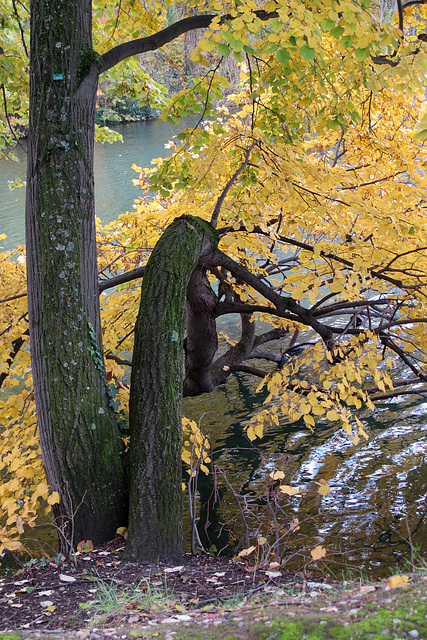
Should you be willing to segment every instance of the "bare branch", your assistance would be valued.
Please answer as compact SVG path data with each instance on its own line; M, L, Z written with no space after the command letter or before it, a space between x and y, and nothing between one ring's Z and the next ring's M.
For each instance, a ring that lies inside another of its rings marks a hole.
M259 280L258 278L242 265L234 261L221 251L217 249L211 254L204 257L205 263L208 268L212 267L221 266L228 270L233 276L249 285L274 305L278 311L284 312L289 311L296 315L298 320L304 324L313 328L322 338L327 345L331 345L332 336L332 332L330 328L317 321L313 316L309 310L303 307L290 297L285 297L278 294L268 285Z
M0 300L0 304L3 303L4 303L25 297L27 296L27 293L21 293L23 294L19 294Z
M106 360L107 359L112 360L118 364L124 366L132 366L132 362L128 360L125 360L114 355L110 353L105 355Z
M230 372L236 373L237 372L247 373L253 375L257 377L263 378L269 373L267 372L262 370L248 365L231 365L229 368Z
M9 129L16 143L23 149L26 154L27 152L26 148L22 145L22 144L20 140L17 136L15 132L11 123L7 105L7 100L5 88L3 82L0 86L2 91L3 102L5 114L8 126Z
M21 38L26 55L29 60L29 54L25 40L24 33L19 15L17 9L16 4L16 0L12 0L13 4L13 7L14 11L18 24L20 30Z
M396 353L402 360L418 378L424 382L427 382L427 375L422 372L410 361L409 357L405 354L404 350L394 343L390 336L384 335L380 333L379 336L383 345Z
M106 290L114 287L118 285L126 283L136 279L142 278L146 267L140 267L128 272L123 273L108 279L98 281L99 293L101 293Z

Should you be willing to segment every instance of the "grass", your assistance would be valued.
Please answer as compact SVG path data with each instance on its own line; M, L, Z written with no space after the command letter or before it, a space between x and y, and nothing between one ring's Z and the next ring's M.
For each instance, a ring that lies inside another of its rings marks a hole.
M92 615L88 623L89 628L102 626L108 621L138 613L159 613L167 610L176 603L173 602L173 594L167 592L166 587L153 586L149 580L141 580L134 588L128 585L124 588L112 581L107 582L98 577L94 581L94 587L96 591L94 599L84 603L80 603L80 609L88 609Z

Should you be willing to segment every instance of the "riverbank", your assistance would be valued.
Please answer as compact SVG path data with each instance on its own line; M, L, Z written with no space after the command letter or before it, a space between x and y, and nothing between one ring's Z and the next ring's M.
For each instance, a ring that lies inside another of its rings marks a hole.
M62 562L60 558L36 563L19 574L0 583L0 640L23 640L31 638L51 638L57 640L107 640L139 638L224 640L241 639L308 640L334 638L341 640L361 638L388 640L404 639L427 640L427 570L391 577L380 582L352 583L332 581L315 574L291 574L272 567L255 568L244 562L204 555L196 556L186 555L181 566L137 564L125 558L119 541L113 545L100 550L78 553L73 561Z

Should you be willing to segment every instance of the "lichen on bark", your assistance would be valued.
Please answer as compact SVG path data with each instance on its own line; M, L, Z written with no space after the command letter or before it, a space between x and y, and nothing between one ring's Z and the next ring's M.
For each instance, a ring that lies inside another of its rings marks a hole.
M91 68L76 92L76 79L83 52L92 48L91 1L63 2L56 0L31 0L30 108L26 216L27 267L31 354L39 433L47 482L60 493L61 501L58 510L59 526L69 519L71 526L66 534L75 542L88 538L98 545L114 536L117 526L125 524L127 516L126 486L120 436L107 398L105 372L94 360L93 337L89 336L88 323L92 325L98 351L102 353L98 294L94 204L93 154L97 69Z

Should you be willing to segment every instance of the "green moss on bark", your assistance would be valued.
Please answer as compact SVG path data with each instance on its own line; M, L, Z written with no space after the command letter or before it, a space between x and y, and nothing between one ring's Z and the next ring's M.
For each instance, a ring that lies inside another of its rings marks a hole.
M182 552L181 428L181 412L184 358L183 343L184 338L187 284L193 270L201 256L215 248L218 240L216 231L205 221L195 217L183 216L170 225L155 247L147 265L141 289L141 302L135 329L135 340L131 381L130 414L131 443L129 452L130 502L128 547L130 555L139 559L158 560L178 560Z
M88 331L88 321L93 325L98 352L101 347L94 212L93 143L97 76L89 70L76 93L76 81L79 69L92 45L90 0L64 3L58 0L32 0L31 9L30 129L28 157L26 221L28 288L32 365L41 445L47 480L60 494L59 517L73 520L74 542L90 538L97 544L114 537L116 527L125 523L127 510L124 468L119 435L106 393L105 372L96 365L92 339Z

